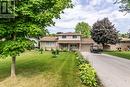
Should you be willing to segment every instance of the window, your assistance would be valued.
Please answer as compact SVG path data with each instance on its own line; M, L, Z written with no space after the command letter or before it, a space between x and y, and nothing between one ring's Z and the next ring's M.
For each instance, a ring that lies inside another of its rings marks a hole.
M75 36L74 34L73 38L77 38L76 34Z
M66 38L65 34L64 36L63 34L62 38Z
M8 2L7 1L3 2L5 1L1 2L1 6L0 4L1 8L2 9L0 9L2 14L8 13L7 10L8 9L7 6Z
M0 18L13 18L16 17L12 14L15 10L15 0L0 0Z
M55 42L46 42L46 45L49 46L54 46L55 44Z

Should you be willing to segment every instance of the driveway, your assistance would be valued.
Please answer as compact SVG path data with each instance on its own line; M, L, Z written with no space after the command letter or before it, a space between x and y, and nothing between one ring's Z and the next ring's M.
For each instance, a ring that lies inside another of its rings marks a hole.
M86 52L82 52L82 54L88 61L89 59L89 61L96 70L97 71L97 75L98 75L102 83L105 87L130 87L130 60L124 59L117 57L111 56L104 54L94 54Z

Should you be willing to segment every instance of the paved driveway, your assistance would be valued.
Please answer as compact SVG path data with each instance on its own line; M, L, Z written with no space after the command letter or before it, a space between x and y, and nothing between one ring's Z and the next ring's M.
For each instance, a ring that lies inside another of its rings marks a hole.
M130 60L120 58L116 57L103 54L94 54L86 52L82 52L83 56L87 59L89 60L92 65L96 70L98 75L102 82L105 87L130 87Z

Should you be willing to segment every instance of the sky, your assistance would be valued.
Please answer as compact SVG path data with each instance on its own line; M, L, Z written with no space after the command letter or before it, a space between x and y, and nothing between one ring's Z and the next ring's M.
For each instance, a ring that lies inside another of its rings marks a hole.
M98 20L100 20L104 18L104 17L108 17L110 21L114 24L115 24L116 29L122 33L127 33L130 28L130 13L123 12L119 12L119 4L114 4L114 1L116 0L72 0L72 1L74 5L74 7L72 8L66 9L64 10L64 14L61 14L61 19L54 19L55 23L56 22L55 26L47 27L47 29L48 29L50 33L63 32L74 32L74 29L77 23L82 22L82 21L87 23L91 26Z

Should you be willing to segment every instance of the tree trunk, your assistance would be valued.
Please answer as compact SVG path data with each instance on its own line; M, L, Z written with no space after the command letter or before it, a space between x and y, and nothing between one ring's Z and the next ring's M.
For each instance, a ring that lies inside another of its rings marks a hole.
M17 75L15 74L16 68L16 56L14 57L12 57L12 61L11 68L11 77L15 77Z
M105 49L105 44L103 43L102 42L103 50Z

